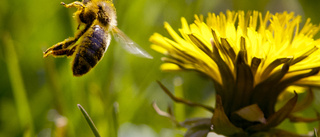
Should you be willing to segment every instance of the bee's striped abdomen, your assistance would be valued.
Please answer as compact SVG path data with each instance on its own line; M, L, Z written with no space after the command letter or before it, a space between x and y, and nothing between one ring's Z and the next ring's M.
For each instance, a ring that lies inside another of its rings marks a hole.
M98 62L102 57L106 50L107 46L109 46L111 36L103 30L99 25L92 26L85 35L84 33L83 39L80 44L79 46L73 62L73 66L72 68L74 77L75 76L80 76L86 73L98 63Z

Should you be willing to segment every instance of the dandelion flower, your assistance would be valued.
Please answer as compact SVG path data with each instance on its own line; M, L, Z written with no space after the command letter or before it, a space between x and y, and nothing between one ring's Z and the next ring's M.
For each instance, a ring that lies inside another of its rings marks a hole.
M320 39L313 39L314 35L320 30L320 26L311 24L309 18L301 27L301 16L286 12L273 14L268 12L264 15L256 11L246 13L243 11L227 11L226 14L222 13L218 15L213 13L209 13L205 21L202 16L195 15L195 22L189 25L185 18L181 18L182 28L178 30L180 35L166 22L164 26L171 38L165 37L157 33L154 34L149 38L152 43L151 48L165 55L162 59L164 62L161 66L162 71L171 71L194 70L204 74L211 78L214 83L214 87L217 94L215 111L211 120L215 132L226 135L231 135L243 133L252 134L262 131L268 130L280 124L284 119L289 117L295 106L297 101L297 94L292 98L279 110L275 110L275 105L280 94L286 89L291 86L306 87L320 87L320 74L318 73L320 69ZM230 128L227 134L224 128ZM221 116L226 118L223 123ZM229 131L234 128L233 132Z

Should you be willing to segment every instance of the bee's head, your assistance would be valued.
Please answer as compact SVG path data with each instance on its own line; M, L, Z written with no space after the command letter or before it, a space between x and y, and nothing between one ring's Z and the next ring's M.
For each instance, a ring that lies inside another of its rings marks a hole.
M116 26L117 25L116 16L116 11L114 7L112 2L110 1L99 1L98 3L97 1L98 11L98 18L99 22L100 22L105 25L107 25Z
M82 0L82 3L85 4L86 4L92 0Z

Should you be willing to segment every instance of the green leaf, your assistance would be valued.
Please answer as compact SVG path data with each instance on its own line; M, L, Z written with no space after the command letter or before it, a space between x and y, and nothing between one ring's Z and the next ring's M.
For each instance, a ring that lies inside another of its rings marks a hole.
M80 110L85 118L90 127L93 132L95 136L96 137L100 137L100 135L97 130L97 129L94 124L92 120L88 114L83 107L79 104L77 105Z
M216 97L216 105L215 112L211 120L214 127L213 126L213 131L219 134L226 135L226 136L233 135L238 133L242 133L243 131L242 129L235 126L231 123L225 113L222 105L222 101L220 96L218 94Z

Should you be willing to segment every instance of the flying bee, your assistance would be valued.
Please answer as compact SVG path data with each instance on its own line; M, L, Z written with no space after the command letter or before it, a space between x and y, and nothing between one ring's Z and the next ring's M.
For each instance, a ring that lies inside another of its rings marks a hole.
M99 62L103 56L107 49L110 43L111 39L110 31L116 40L120 42L124 49L133 54L151 59L153 57L142 49L134 42L128 37L118 28L117 29L116 11L112 2L112 0L83 0L82 2L76 1L69 4L61 3L64 7L69 8L74 7L78 10L74 13L74 17L78 23L77 31L74 37L66 39L63 41L58 43L47 49L44 53L43 57L47 57L48 55L59 56L75 56L72 65L73 76L80 76L85 74Z

